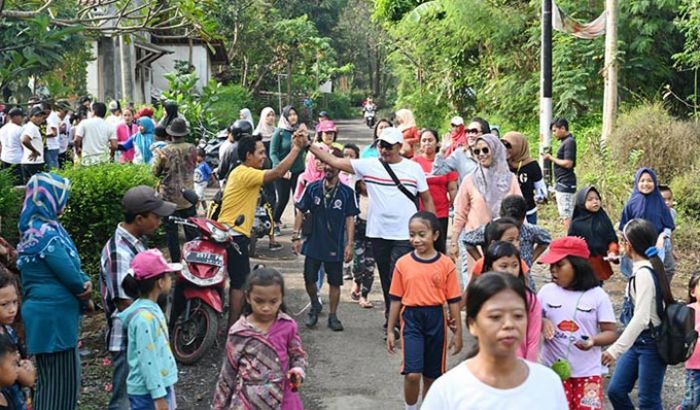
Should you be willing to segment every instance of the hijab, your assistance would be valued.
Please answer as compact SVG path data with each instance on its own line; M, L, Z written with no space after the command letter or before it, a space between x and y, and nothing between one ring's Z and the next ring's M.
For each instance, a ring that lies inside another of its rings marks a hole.
M268 125L266 121L267 116L271 113L275 113L273 108L269 107L265 107L261 112L259 122L254 132L254 135L259 135L265 137L270 137L274 132L274 126Z
M173 120L179 116L178 111L178 106L176 102L172 101L165 102L164 109L166 114L162 121L161 120L161 125L167 128Z
M317 170L316 163L316 156L309 152L306 157L306 162L304 171L299 176L296 189L293 198L296 203L301 199L305 187L311 183L324 178L325 174L324 170ZM316 147L325 152L330 152L330 147L322 143L315 143Z
M255 126L253 118L251 111L248 108L244 108L240 110L239 114L243 116L243 120L249 122L250 126L251 124L251 129L255 129Z
M658 234L667 229L675 230L675 224L670 211L665 203L658 186L657 176L651 168L643 167L636 172L633 190L623 210L620 222L619 229L622 230L628 221L637 218L645 219L654 225ZM648 173L651 177L655 186L652 192L648 194L644 194L639 191L638 186L639 181L644 173Z
M142 132L140 131L133 136L133 143L138 148L143 164L150 164L153 158L153 154L150 148L154 141L154 137L155 127L152 120L147 117L142 117L137 120L137 123L145 130Z
M522 133L511 131L502 136L504 140L511 144L512 158L508 162L511 170L518 170L532 162L535 160L530 156L528 140ZM585 196L584 201L585 203Z
M447 150L446 156L448 156L460 147L465 146L468 144L467 140L465 127L462 120L462 124L458 125L459 126L453 128L450 132L450 137L451 143Z
M292 133L298 129L299 125L299 121L293 125L289 122L289 113L293 110L298 113L294 107L289 105L282 108L282 114L280 117L278 124L278 128L288 131Z
M35 256L41 254L48 245L55 240L59 240L77 255L77 250L72 240L58 220L60 214L64 211L69 197L70 181L55 174L42 172L34 175L27 184L24 203L19 222L20 241L17 247L20 256Z
M396 115L397 122L401 123L396 127L402 132L410 128L416 128L416 122L414 118L413 114L410 110L406 109L401 109L396 112L395 117Z
M575 208L573 212L572 222L568 232L568 236L579 236L583 237L588 246L592 256L607 255L609 243L618 242L617 236L610 219L602 207L596 212L592 212L586 209L585 205L587 196L591 192L596 192L600 198L600 192L593 186L585 186L576 195Z
M483 167L479 161L478 168L472 175L477 190L482 194L492 217L499 215L501 202L509 193L512 182L513 176L508 166L506 158L506 150L504 146L497 137L491 134L486 134L479 137L477 141L482 140L486 143L492 154L492 164L487 168Z

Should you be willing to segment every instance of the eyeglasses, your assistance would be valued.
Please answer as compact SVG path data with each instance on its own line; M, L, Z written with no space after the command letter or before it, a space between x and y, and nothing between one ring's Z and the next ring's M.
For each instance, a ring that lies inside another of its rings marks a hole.
M468 134L479 134L482 132L478 129L472 128L466 130Z
M508 141L504 140L502 140L502 142L506 149L511 149L512 147L512 146Z
M390 150L393 148L393 144L391 144L385 141L381 140L379 142L379 147L382 149Z
M490 152L488 147L485 147L481 149L477 148L473 150L474 155L478 156L482 154L483 153L484 155L488 155L489 153Z

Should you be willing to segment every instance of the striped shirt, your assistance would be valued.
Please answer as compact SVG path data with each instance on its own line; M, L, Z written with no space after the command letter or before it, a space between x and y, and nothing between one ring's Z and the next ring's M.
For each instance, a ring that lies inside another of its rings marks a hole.
M416 206L404 193L400 191L380 161L375 158L365 158L351 161L354 172L358 177L363 179L367 186L369 201L369 205L366 236L370 238L381 238L391 240L409 240L409 221L412 215L416 213ZM428 186L425 174L419 164L403 158L399 163L389 165L403 185L414 195L428 191Z
M121 320L116 317L118 310L116 306L116 299L130 299L123 290L121 283L130 267L131 262L136 255L146 249L142 241L132 235L120 224L117 228L114 235L107 243L103 249L101 257L100 276L100 288L108 325L106 336L107 347L110 352L116 352L126 350L126 338Z

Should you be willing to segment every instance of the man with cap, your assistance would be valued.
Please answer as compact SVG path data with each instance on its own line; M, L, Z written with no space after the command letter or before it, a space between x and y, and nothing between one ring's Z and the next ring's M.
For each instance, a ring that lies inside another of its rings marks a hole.
M114 160L114 155L117 148L117 143L116 128L105 121L106 107L104 103L98 102L92 103L92 117L82 121L77 126L74 144L76 152L81 158L81 164L87 166Z
M109 103L108 108L110 115L105 118L106 122L116 128L123 120L122 115L121 107L119 101L114 100Z
M13 107L8 112L8 121L0 130L0 169L11 169L14 177L14 183L18 185L22 183L21 161L23 154L23 148L21 140L22 134L22 124L24 117L24 113L20 107Z
M434 213L435 209L424 172L418 163L404 158L399 153L404 140L402 133L396 127L384 128L378 138L377 145L380 155L379 159L373 158L354 159L338 158L313 145L309 146L311 153L324 162L342 171L354 174L363 179L367 187L369 199L369 216L365 235L372 240L373 251L379 272L385 303L385 314L387 316L390 302L388 293L395 264L398 258L412 250L409 240L409 220L417 211L419 198L425 210ZM395 180L400 181L402 187L396 184ZM389 169L394 175L390 174Z
M107 347L112 357L113 366L112 395L108 408L110 410L125 410L129 408L126 386L126 380L128 373L128 364L126 358L126 335L117 314L130 306L132 302L121 286L133 260L137 254L147 249L143 237L155 233L161 224L161 218L169 216L175 211L176 204L160 199L153 188L142 185L128 190L123 197L122 206L124 213L124 221L118 225L114 234L109 240L102 251L99 277L101 294L108 326L106 337Z
M29 120L24 126L21 133L21 141L23 148L23 153L21 161L22 174L23 182L26 184L33 175L43 170L45 163L43 154L44 148L40 128L41 124L45 121L45 116L41 106L33 106L29 114Z
M184 118L175 118L166 129L167 134L173 138L172 142L161 149L154 159L152 169L154 175L160 179L159 194L165 200L175 203L177 208L173 215L178 217L185 218L196 216L196 205L189 202L183 195L182 191L192 189L194 182L194 172L197 162L197 150L195 146L185 141L185 137L190 133ZM181 254L179 238L179 225L166 220L165 225L167 243L171 260L178 263L181 258ZM185 226L185 236L188 241L194 239L197 235L196 229Z

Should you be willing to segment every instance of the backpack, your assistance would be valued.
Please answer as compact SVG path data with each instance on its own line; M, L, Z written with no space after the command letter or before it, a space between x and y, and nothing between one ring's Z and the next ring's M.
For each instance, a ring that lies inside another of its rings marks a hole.
M663 304L661 289L656 273L651 269L649 269L655 282L656 292L656 303L657 313L661 320L661 324L657 327L653 327L651 323L649 325L656 341L657 350L663 362L669 365L675 365L684 362L692 355L697 341L698 335L695 329L695 310L684 303L679 303L675 301L666 304L664 309Z

